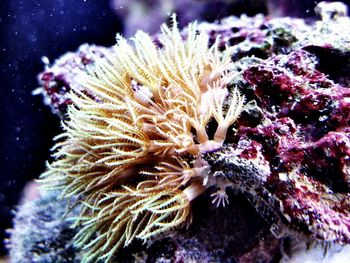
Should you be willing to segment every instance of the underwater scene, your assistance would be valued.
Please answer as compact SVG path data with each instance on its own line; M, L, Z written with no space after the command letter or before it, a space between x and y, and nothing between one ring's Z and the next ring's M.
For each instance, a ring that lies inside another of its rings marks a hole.
M0 1L1 124L2 130L0 146L0 263L111 263L118 262L133 263L300 263L350 263L350 1L278 0L110 0Z

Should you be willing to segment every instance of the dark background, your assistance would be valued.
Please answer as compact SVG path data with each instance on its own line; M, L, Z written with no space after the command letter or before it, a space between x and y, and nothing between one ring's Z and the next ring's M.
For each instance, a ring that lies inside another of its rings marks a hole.
M16 1L0 1L0 112L1 116L0 169L0 254L4 253L2 242L4 235L3 229L11 226L11 216L10 212L18 201L25 182L38 177L45 167L45 161L49 155L49 149L53 146L52 138L59 133L59 119L51 113L50 109L43 105L41 96L32 96L30 92L38 86L36 75L43 70L42 56L46 56L52 61L67 51L75 51L79 45L86 42L109 46L114 44L116 32L120 31L121 25L117 17L110 8L108 1L100 0L96 1L82 0L30 0Z
M122 30L122 19L114 13L108 0L0 0L0 126L0 251L0 255L4 253L2 242L5 236L4 229L11 227L11 213L19 199L25 183L39 176L45 168L45 161L49 156L49 150L53 145L52 138L60 132L59 118L51 114L50 109L43 105L41 96L32 96L30 92L38 86L36 75L43 70L42 56L47 56L52 62L58 57L68 51L74 51L84 42L107 46L115 44L115 34ZM220 1L214 1L215 8L206 7L201 15L207 19L211 20L231 14L247 13L251 15L260 12L266 12L266 7L248 4L255 1L236 1L236 5L228 8ZM313 8L316 1L281 0L289 5L296 6L292 10L293 15L307 16ZM277 0L270 0L277 6L279 4ZM302 7L300 2L304 2Z

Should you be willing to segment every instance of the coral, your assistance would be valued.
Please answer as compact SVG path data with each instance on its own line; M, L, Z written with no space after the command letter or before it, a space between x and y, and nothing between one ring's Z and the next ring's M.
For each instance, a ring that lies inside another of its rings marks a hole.
M205 22L198 24L197 28L198 32L208 35L208 45L212 46L216 41L220 51L230 47L233 62L252 56L264 59L276 54L284 54L290 52L293 46L298 44L298 38L304 41L305 36L312 32L312 39L322 39L322 34L318 35L314 29L309 26L301 19L297 19L283 18L270 20L266 17L259 15L252 17L243 16L239 17L228 17L216 23L209 23ZM72 103L67 94L70 90L78 90L87 92L83 86L75 79L78 72L88 70L85 66L92 63L97 57L112 56L116 56L116 51L114 47L109 48L97 47L93 45L83 44L75 53L69 52L60 58L52 64L46 63L45 69L38 77L40 85L36 92L42 94L46 104L50 105L54 112L63 118L66 116L67 106ZM153 41L159 48L163 45L160 40L161 34L156 34L151 37ZM187 32L186 27L181 33L182 38L186 38ZM246 60L243 64L250 64ZM90 55L92 52L95 56Z
M62 197L73 198L81 207L74 224L80 229L74 240L84 254L84 261L120 259L120 248L129 249L138 242L161 239L152 243L153 249L166 252L166 256L155 256L153 250L145 250L146 256L151 261L195 259L213 261L248 260L264 253L249 242L247 255L243 250L231 257L219 253L215 246L222 243L204 238L199 242L200 236L219 232L217 225L230 226L232 216L223 217L220 211L231 211L237 200L234 196L244 196L253 206L276 237L286 240L291 237L308 244L317 241L341 245L350 243L350 215L349 160L350 156L349 113L349 62L350 20L343 12L329 16L321 10L323 20L308 24L302 19L282 18L272 19L263 16L235 18L231 17L215 23L192 24L181 32L174 26L170 28L163 26L162 33L150 37L142 32L137 33L132 44L119 36L117 46L108 50L108 56L93 55L88 65L73 64L74 58L81 62L79 52L58 67L63 72L62 79L72 78L74 85L66 85L71 92L63 91L59 94L54 89L51 96L68 98L60 109L65 133L59 136L53 160L44 176L47 187L60 188ZM180 231L193 220L192 227L196 229L201 210L209 206L213 215L204 232ZM277 254L278 240L268 237L269 252ZM47 98L46 87L54 83L57 75L54 71L52 78L43 82L43 93ZM197 200L204 207L192 213ZM235 240L231 230L224 240ZM204 249L205 253L199 256L196 251ZM210 202L203 202L202 197L211 198ZM170 238L165 238L167 233L176 233ZM144 258L142 252L133 255ZM48 65L44 73L52 70Z
M58 142L55 147L54 162L49 165L41 180L49 189L63 189L62 196L66 198L78 195L82 202L81 212L74 224L81 227L75 238L75 244L85 250L83 261L90 262L97 258L109 261L120 247L128 246L134 239L140 239L145 241L154 236L190 222L190 202L212 184L206 162L199 156L205 152L217 150L223 143L226 137L228 127L236 121L242 109L244 99L234 87L228 84L235 72L231 70L230 49L220 52L217 43L208 48L208 37L205 33L197 34L195 23L189 25L187 39L183 40L173 17L173 28L162 25L161 49L156 46L148 35L140 31L133 37L134 47L119 35L114 57L95 59L95 63L84 72L78 75L77 82L84 87L84 92L75 88L68 98L74 103L67 109L68 120L63 123L65 132L57 137ZM211 120L215 120L217 127L211 140L206 129Z

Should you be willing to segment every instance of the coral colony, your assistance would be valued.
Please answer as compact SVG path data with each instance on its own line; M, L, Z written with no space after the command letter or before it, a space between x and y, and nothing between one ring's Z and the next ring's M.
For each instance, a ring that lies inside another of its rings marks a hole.
M225 140L228 128L235 122L242 110L244 100L235 87L228 84L235 73L232 69L230 47L222 52L218 50L218 41L209 48L207 33L196 34L197 28L195 23L189 25L186 40L181 37L174 16L172 29L163 24L160 39L163 48L158 48L147 34L140 31L133 39L134 46L118 35L115 57L109 56L95 61L85 74L79 74L76 81L84 87L84 92L75 90L69 96L73 106L68 108L67 119L64 123L65 133L59 136L54 161L43 175L43 183L50 187L63 189L62 197L70 197L76 195L82 196L83 204L80 215L74 224L83 226L76 236L76 244L86 250L84 261L92 261L97 257L108 261L120 247L127 246L136 238L144 240L189 222L191 217L190 212L190 202L209 187L216 184L216 177L211 174L209 164L201 156L206 153L216 151L221 148ZM214 202L225 204L227 200L224 185L214 195ZM208 122L215 122L216 128L215 133L210 137L207 130Z
M214 206L226 207L230 200L227 191L231 189L244 195L268 223L278 237L293 236L312 242L321 241L325 244L350 244L350 79L348 75L350 56L350 21L343 8L338 12L323 4L317 9L323 20L310 25L299 19L284 18L270 19L262 16L237 18L231 17L215 23L190 24L185 30L179 32L174 15L171 27L163 25L159 34L152 37L140 31L129 41L118 35L116 47L106 48L85 45L76 53L69 53L47 68L40 76L45 101L62 117L64 133L58 136L52 161L40 180L46 188L60 190L62 198L68 198L70 206L77 206L79 211L74 220L74 226L77 232L74 238L75 245L83 251L83 262L109 261L118 256L118 251L138 240L147 241L157 239L191 223L191 202L200 195L208 193Z

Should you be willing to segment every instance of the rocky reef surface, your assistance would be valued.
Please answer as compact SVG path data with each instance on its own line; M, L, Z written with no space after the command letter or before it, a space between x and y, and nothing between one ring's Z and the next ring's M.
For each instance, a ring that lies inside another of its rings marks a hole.
M295 18L271 18L260 15L253 17L230 17L214 23L199 23L199 31L208 33L211 46L219 36L219 48L234 47L233 60L236 73L230 85L238 87L246 102L243 112L228 134L225 144L220 150L202 156L209 163L213 173L227 182L228 205L217 208L209 197L218 189L213 189L193 201L193 224L187 229L179 230L166 237L161 237L146 244L136 243L125 249L117 262L258 262L278 262L282 257L287 263L292 250L287 244L304 242L309 245L321 242L327 247L332 244L345 245L350 243L350 80L348 73L350 68L350 19L346 15L346 8L341 5L321 5L316 10L322 18L317 21L309 22ZM15 227L11 232L9 247L13 262L80 262L80 253L72 244L75 229L71 229L62 209L70 204L66 201L58 200L56 195L43 193L39 199L20 207L15 219ZM84 44L77 52L68 53L52 64L47 63L45 69L38 77L41 88L35 92L43 94L45 103L64 120L68 106L71 102L67 94L71 90L85 91L83 87L75 82L76 73L94 60L92 55L102 57L113 53L115 49ZM161 47L157 34L152 38ZM186 28L181 32L186 39ZM74 209L69 212L74 216Z

